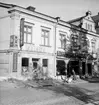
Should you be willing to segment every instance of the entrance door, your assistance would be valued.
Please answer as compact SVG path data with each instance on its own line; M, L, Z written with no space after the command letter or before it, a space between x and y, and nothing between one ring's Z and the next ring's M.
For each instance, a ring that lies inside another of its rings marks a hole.
M73 69L75 71L76 75L79 75L79 61L70 61L69 64L69 73L70 75L73 74L72 71Z
M85 75L85 62L82 62L82 75Z
M42 60L43 68L43 76L46 78L48 75L48 59L44 59Z
M39 59L35 58L32 58L33 68L33 69L37 69L38 65L38 63Z
M57 74L55 75L65 75L65 66L66 68L64 60L57 60Z
M92 75L92 64L90 63L87 64L88 70L88 74L91 75Z

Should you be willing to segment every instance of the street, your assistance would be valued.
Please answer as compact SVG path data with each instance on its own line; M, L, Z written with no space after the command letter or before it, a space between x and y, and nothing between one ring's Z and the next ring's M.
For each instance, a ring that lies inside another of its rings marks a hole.
M28 86L26 87L20 82L3 81L1 82L0 83L0 105L84 105L90 103L90 105L99 105L99 83L92 83L86 82L78 83L74 83L66 84L68 83L57 82L58 83L52 86L38 87L33 88Z

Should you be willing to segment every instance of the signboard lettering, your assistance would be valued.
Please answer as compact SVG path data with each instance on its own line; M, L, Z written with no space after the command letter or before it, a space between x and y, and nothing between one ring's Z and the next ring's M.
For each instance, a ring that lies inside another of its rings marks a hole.
M57 56L63 56L64 57L65 56L65 52L59 51L57 51Z

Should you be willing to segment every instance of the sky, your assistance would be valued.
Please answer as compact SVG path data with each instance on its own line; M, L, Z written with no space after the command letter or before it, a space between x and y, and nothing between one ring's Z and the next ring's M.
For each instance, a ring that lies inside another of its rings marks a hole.
M36 8L36 12L37 11L41 13L54 17L60 17L61 19L62 20L67 21L80 17L85 15L85 14L88 10L92 12L92 15L97 15L99 11L99 0L0 0L0 2L12 4L18 5L27 8L25 7L32 6Z

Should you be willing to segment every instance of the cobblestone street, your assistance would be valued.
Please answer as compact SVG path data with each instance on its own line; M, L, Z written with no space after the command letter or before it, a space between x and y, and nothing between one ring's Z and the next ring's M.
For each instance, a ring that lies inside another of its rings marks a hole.
M2 81L4 82L0 82L0 105L84 105L88 103L93 103L89 105L98 105L99 97L99 83L95 84L96 83L86 83L70 84L64 84L60 82L56 85L43 87L31 88L33 87L25 87L21 82L17 84L14 82Z

